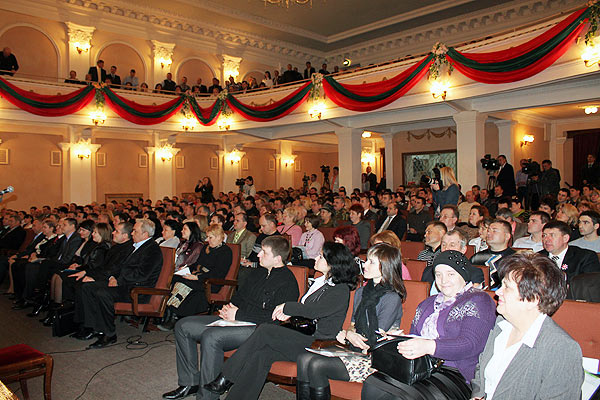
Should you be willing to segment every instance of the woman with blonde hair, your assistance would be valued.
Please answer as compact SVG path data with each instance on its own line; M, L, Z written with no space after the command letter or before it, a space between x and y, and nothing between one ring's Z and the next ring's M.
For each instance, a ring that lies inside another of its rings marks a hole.
M577 239L581 236L579 232L578 223L579 213L578 209L574 206L570 204L565 203L558 206L557 209L556 220L564 222L568 225L571 231L570 236L570 241Z
M392 231L388 230L384 230L371 236L370 241L371 245L374 246L380 243L385 243L397 248L401 250L401 242L397 235ZM401 265L402 273L402 280L411 280L412 278L408 269L402 261Z
M296 224L297 216L298 218L297 211L294 207L288 207L283 211L282 218L282 225L277 227L277 231L281 234L286 234L290 236L292 242L292 246L298 246L300 239L302 235L302 228Z
M440 209L446 205L449 204L457 205L459 200L460 192L456 178L453 169L450 167L441 167L440 172L441 182L436 182L429 184L433 192L433 201L435 204L436 209Z

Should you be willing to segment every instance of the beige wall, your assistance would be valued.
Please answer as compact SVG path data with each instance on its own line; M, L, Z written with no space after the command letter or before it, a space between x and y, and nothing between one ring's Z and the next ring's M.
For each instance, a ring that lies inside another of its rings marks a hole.
M129 76L130 69L135 69L140 84L146 81L147 77L142 59L134 49L127 45L119 43L107 45L98 56L98 59L102 59L105 63L104 68L109 75L111 66L113 65L117 67L117 73L121 78L122 83L127 76Z
M96 167L97 191L97 201L101 203L105 202L105 194L110 193L142 193L146 199L149 195L149 181L148 168L142 168L138 167L138 154L146 154L144 148L149 145L144 141L123 140L115 139L98 139L94 142L103 146L97 152L106 154L106 167Z
M58 68L58 55L55 48L49 38L40 31L30 27L24 26L20 26L11 28L0 37L0 43L4 46L10 47L12 51L16 56L19 67L17 76L24 77L56 77Z
M207 63L201 60L197 59L191 59L184 62L179 68L175 79L178 84L182 82L183 75L188 78L188 84L190 87L196 84L198 78L202 78L202 82L208 89L212 84L212 79L214 76L213 72Z
M253 176L254 184L257 190L275 189L276 184L276 170L268 171L269 159L275 159L275 150L271 149L264 149L244 147L245 156L248 160L248 170L241 170L241 177Z
M530 126L523 124L518 124L514 132L513 141L515 159L512 161L516 172L519 168L519 161L524 158L526 159L530 158L540 163L541 165L541 161L549 158L549 141L544 140L544 128ZM534 135L534 142L521 147L521 142L524 135Z
M50 157L51 151L59 151L58 143L62 141L62 136L38 134L10 133L1 132L0 137L2 141L0 148L9 149L9 165L0 165L0 185L3 190L7 186L12 185L15 189L15 193L5 196L0 206L17 209L28 209L33 205L40 207L47 204L53 206L62 204L62 168L58 166L50 166Z
M184 156L184 168L180 169L176 168L175 172L176 178L176 191L178 195L185 193L193 192L198 180L206 176L210 178L213 185L215 196L220 191L219 178L219 173L218 169L210 169L210 158L217 156L218 147L214 145L205 145L182 143L178 143L175 147L180 149L176 156Z
M321 184L323 181L323 175L320 169L320 165L328 165L332 168L338 165L338 153L322 153L299 151L293 151L297 155L296 162L300 162L301 170L300 172L294 172L294 187L298 188L302 187L302 178L305 172L309 176L314 173L318 175L318 180ZM348 193L351 191L346 188ZM356 161L360 163L360 160Z

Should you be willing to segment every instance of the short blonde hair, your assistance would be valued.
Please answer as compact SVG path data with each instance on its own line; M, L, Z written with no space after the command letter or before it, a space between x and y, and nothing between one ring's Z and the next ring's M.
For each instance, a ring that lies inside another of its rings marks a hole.
M573 226L577 224L579 216L579 212L577 208L575 206L566 203L559 206L559 210L563 210L562 211L568 218L567 224L571 226Z
M224 239L225 235L224 231L220 225L216 224L210 224L206 229L206 234L212 234L216 237L221 239L221 241Z
M284 213L287 213L293 220L295 223L297 220L298 214L296 208L294 207L289 207L284 210Z

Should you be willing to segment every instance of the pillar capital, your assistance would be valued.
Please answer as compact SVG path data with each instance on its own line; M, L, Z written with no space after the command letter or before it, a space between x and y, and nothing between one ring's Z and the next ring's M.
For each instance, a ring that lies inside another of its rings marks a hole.
M453 118L457 125L465 123L485 123L487 118L487 114L481 113L477 111L463 111L453 115Z
M74 47L79 54L84 52L88 52L91 47L91 40L94 32L96 28L92 26L86 26L75 24L71 22L65 22L68 28L69 44Z
M238 77L239 73L239 68L242 61L242 57L235 57L224 54L222 55L223 63L223 81L225 82L231 75L234 79Z

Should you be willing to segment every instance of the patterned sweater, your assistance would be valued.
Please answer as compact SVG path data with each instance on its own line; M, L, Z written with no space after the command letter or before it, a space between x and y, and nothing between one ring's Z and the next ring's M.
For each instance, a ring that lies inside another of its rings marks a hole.
M457 368L469 383L473 378L479 355L483 350L490 332L494 325L496 317L495 310L495 304L489 295L478 289L472 288L459 295L454 304L441 311L437 322L438 339L436 339L436 348L434 356L445 360L445 365ZM429 315L433 313L436 296L431 296L422 302L417 308L411 328L410 334L421 335L423 324Z

